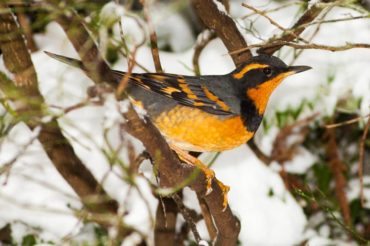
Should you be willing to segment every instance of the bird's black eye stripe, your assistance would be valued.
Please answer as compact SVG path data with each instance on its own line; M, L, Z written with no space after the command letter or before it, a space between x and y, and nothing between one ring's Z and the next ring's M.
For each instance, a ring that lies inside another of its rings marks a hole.
M263 67L263 72L267 77L268 75L268 77L272 75L272 69L270 67L266 67L264 69Z

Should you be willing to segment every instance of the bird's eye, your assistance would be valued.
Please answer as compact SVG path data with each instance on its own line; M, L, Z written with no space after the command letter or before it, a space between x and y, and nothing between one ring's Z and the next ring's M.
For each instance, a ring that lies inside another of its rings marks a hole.
M272 75L272 69L270 67L266 67L263 69L263 73L268 77Z

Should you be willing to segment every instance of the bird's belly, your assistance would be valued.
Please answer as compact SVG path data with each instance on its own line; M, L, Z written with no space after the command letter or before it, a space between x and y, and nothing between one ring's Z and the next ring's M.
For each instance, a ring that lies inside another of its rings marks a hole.
M222 118L216 115L210 114L195 108L192 108L184 106L177 106L167 112L164 112L154 119L155 124L166 138L169 143L173 144L182 149L190 151L204 152L209 151L221 151L231 149L245 143L253 136L253 132L247 131L240 116L235 116L226 118Z

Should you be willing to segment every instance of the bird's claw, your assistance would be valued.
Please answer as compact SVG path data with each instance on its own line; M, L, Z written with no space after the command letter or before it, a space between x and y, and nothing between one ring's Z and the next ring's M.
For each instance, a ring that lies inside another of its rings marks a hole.
M223 197L223 204L222 202L223 207L222 212L223 212L227 209L228 205L228 198L227 196L230 189L230 187L226 185L225 185L220 181L218 181L218 183L222 191Z
M208 195L213 191L212 186L212 182L215 177L215 174L213 170L206 168L202 168L202 172L204 173L206 181L206 195Z

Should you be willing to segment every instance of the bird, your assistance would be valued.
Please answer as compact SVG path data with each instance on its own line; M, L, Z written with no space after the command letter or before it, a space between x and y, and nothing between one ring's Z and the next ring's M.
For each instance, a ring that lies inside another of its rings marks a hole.
M118 84L124 76L128 74L128 83L126 91L133 104L146 110L149 117L165 138L171 147L179 156L185 162L197 165L207 175L207 189L210 188L210 181L214 176L214 172L203 165L198 159L188 154L188 152L219 152L235 148L248 142L254 135L261 123L270 97L273 92L286 77L311 69L309 66L288 66L278 57L266 55L259 55L251 58L238 66L231 72L223 75L207 75L193 76L164 73L130 73L114 70L112 72L116 81L111 81ZM46 52L50 56L60 61L79 68L85 70L82 62L72 58ZM226 186L222 186L226 194L229 188Z

